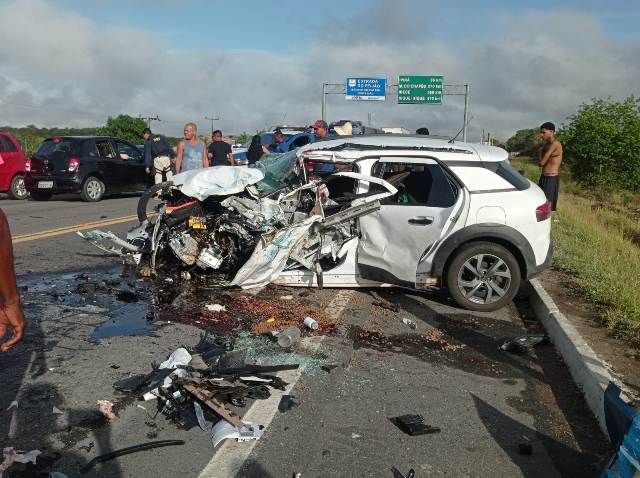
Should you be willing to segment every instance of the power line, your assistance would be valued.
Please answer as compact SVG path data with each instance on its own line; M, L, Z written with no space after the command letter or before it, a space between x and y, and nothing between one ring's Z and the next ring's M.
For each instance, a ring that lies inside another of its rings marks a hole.
M155 117L153 117L147 116L149 117L144 117L140 115L138 115L138 119L141 119L146 121L147 123L147 127L151 128L150 127L151 121L161 121L157 114Z

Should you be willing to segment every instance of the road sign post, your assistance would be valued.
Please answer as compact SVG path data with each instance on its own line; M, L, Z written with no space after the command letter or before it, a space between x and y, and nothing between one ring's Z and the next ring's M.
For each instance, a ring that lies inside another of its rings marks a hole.
M347 78L345 86L345 100L371 101L385 101L386 97L386 78L377 78L368 77L364 78Z
M444 88L444 79L442 75L430 76L400 75L398 82L398 104L442 104L442 100Z

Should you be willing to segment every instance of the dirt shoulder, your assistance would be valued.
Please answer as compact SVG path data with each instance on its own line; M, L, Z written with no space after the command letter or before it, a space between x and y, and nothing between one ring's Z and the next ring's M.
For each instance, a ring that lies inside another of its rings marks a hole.
M571 287L572 280L571 276L555 270L548 270L538 278L546 290L551 295L560 310L602 360L608 364L614 376L618 377L630 390L640 397L640 349L622 339L616 337L612 331L604 326L598 309L574 292Z

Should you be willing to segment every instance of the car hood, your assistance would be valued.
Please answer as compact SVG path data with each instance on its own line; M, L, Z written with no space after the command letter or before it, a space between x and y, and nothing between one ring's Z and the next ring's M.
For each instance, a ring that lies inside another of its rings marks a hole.
M178 189L184 194L202 201L211 196L222 196L236 194L242 191L248 186L252 185L260 181L264 178L264 174L260 169L225 166L214 166L214 167L192 170L177 174L173 178L173 186Z

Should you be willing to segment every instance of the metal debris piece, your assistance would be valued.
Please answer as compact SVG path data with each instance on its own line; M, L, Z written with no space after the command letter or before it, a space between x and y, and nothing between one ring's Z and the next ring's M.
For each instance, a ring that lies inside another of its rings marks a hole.
M417 328L417 323L413 320L407 318L403 318L402 321L402 322L410 328L414 330Z
M236 427L241 428L243 423L240 417L232 411L227 408L224 404L214 397L214 393L203 388L190 384L184 384L184 389L206 405L216 413Z
M196 401L194 401L193 406L194 404L194 409L197 421L199 426L204 432L208 431L209 426L209 422L206 421L203 410L200 404Z

